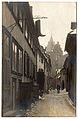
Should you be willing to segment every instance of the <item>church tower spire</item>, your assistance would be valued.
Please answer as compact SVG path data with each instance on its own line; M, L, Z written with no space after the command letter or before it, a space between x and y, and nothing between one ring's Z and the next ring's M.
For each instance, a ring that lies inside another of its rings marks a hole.
M53 40L52 33L51 36L46 49L46 52L51 52L53 50L55 43Z

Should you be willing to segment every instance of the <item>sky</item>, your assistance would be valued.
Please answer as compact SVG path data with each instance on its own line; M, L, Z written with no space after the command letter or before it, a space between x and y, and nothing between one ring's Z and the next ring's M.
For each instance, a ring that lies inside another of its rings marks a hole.
M53 38L53 39L55 42L56 44L58 40L60 44L63 51L64 52L66 37L69 31L70 33L71 29L71 22L75 22L76 20L76 3L74 2L42 2L36 1L38 2L30 2L30 4L33 8L33 17L36 16L45 17L49 17L46 19L41 19L41 33L47 36L43 37L39 37L39 41L41 45L45 48L47 46L48 42L50 40L51 34Z

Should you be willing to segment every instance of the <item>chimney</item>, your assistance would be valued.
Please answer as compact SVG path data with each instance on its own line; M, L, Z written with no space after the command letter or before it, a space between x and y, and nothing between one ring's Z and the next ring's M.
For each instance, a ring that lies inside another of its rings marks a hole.
M35 23L35 27L38 38L39 37L41 32L39 31L41 31L40 24L40 20L37 20Z
M73 30L77 28L77 22L71 22L71 29Z
M35 23L35 28L37 36L38 38L39 36L44 37L46 35L41 34L41 25L40 20L37 20Z

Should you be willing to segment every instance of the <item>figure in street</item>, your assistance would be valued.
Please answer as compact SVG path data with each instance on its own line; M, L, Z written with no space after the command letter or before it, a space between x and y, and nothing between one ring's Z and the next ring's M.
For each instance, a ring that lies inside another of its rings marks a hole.
M57 93L60 93L60 85L57 85Z

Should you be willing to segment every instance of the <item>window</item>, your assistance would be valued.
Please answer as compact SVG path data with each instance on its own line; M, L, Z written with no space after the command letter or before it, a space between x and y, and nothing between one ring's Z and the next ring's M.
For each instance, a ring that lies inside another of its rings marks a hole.
M20 46L19 45L18 52L18 73L22 74L23 64L23 52Z
M14 42L12 42L12 70L16 72L17 72L17 44Z
M29 77L29 56L27 54L27 77Z
M28 40L28 29L26 19L25 20L25 36Z
M16 1L16 3L12 2L7 2L7 5L11 12L17 23L17 18L18 20L18 24L22 32L23 32L23 12L21 8L21 6L22 8L21 3L17 3Z
M27 73L27 53L25 51L24 56L24 74L26 77Z
M26 52L24 54L24 75L30 78L34 77L33 76L33 65L32 61Z
M33 42L32 37L30 31L28 34L28 41L29 43L31 48L33 48Z
M16 41L16 40L12 38L12 71L17 72L17 70L19 74L22 74L23 66L23 50L22 49Z
M4 34L4 44L5 56L8 56L6 57L10 58L10 38L5 32Z
M18 22L22 29L23 25L23 16L22 11L19 5L18 12Z

